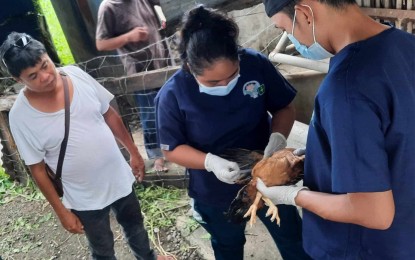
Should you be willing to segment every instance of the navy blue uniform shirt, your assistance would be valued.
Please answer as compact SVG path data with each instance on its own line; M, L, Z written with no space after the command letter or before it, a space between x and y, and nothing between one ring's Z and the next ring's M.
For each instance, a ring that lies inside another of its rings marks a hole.
M185 144L204 152L209 152L219 156L226 148L243 148L253 150L263 150L268 143L270 132L270 124L268 111L273 113L287 106L295 97L296 91L282 76L265 56L258 52L248 49L241 49L240 54L240 77L234 89L227 96L214 96L199 92L199 87L193 75L182 69L175 73L162 88L156 97L157 123L159 142L162 149L172 151L178 146ZM230 185L219 181L213 173L202 170L188 169L190 178L189 183L189 196L209 205L227 207L236 195L241 185Z
M315 107L308 134L304 185L315 191L339 194L362 192L382 192L392 189L396 213L391 227L384 231L365 228L359 225L339 223L325 220L306 210L303 211L303 235L305 251L314 259L412 259L415 255L415 132L415 37L409 34L394 28L390 28L371 38L348 45L331 59L329 72L322 84L315 99Z

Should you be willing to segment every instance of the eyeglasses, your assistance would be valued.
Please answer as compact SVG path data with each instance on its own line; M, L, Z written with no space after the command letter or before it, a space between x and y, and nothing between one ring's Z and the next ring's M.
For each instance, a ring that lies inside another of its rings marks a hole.
M12 44L9 47L4 53L2 57L2 61L5 67L8 69L8 67L6 63L4 58L6 54L12 47L16 47L20 49L24 49L32 40L32 38L28 36L24 35L18 39Z

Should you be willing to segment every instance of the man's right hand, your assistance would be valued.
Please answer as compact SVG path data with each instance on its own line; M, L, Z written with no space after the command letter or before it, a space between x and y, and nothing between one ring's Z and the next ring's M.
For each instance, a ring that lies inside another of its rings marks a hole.
M148 38L148 28L146 27L135 27L135 28L131 30L128 34L128 42L135 42L146 41Z
M79 219L75 214L70 211L66 209L65 211L58 214L58 216L63 227L68 231L75 234L83 234L84 232L84 227Z
M237 179L239 178L240 174L240 170L238 165L236 162L232 162L215 155L208 153L206 156L204 164L207 171L209 172L213 172L220 181L230 184L234 184Z
M136 179L136 181L140 183L143 181L145 173L145 164L143 159L139 153L138 152L134 154L130 154L130 164L132 171L133 174Z

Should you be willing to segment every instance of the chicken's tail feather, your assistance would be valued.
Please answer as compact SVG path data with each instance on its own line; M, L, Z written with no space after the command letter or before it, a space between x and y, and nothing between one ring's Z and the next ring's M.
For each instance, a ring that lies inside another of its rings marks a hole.
M247 221L247 219L243 217L248 210L250 205L250 204L246 202L246 197L245 199L246 194L244 194L246 190L248 185L244 185L238 192L237 195L230 205L228 211L224 213L226 218L231 222L234 223L243 223Z
M239 148L231 148L224 150L222 154L220 152L219 156L227 160L232 161L237 163L241 171L252 170L256 163L261 160L263 156L260 151L253 151L245 149Z

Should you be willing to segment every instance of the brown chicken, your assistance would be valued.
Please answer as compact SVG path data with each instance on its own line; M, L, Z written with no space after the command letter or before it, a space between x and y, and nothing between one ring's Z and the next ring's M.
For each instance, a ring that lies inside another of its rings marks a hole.
M271 216L271 220L273 222L275 218L278 225L280 225L280 221L277 208L271 201L271 200L263 196L256 188L256 184L258 177L262 180L266 186L293 185L303 178L304 162L305 157L303 154L299 156L292 152L296 149L290 148L286 148L274 153L271 157L258 161L258 153L252 152L244 159L251 158L249 161L250 166L254 166L252 170L252 175L237 182L246 185L240 189L236 197L231 204L226 215L232 222L239 223L243 222L250 215L250 225L252 226L256 220L256 211L263 207L264 201L269 207L266 216ZM241 166L241 161L237 163ZM243 172L247 170L240 170ZM239 158L242 156L236 156Z

